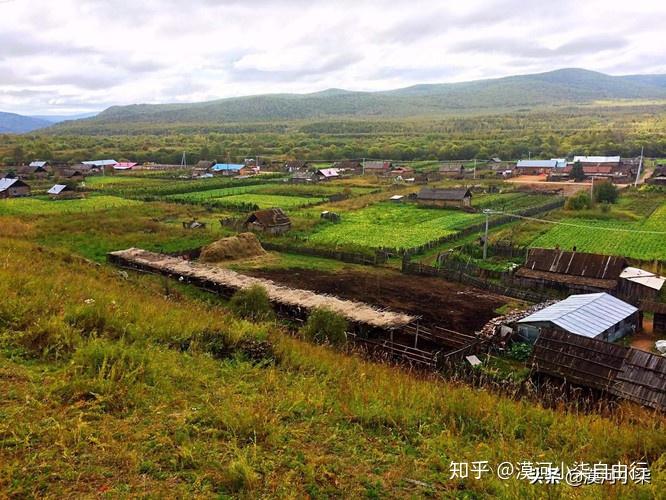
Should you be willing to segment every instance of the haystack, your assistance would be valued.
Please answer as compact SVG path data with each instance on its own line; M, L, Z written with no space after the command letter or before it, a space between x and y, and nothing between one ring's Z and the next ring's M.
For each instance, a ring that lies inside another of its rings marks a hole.
M247 232L234 236L221 239L203 248L200 257L200 261L204 262L213 263L228 260L232 260L248 258L260 256L266 253L256 236L252 233Z

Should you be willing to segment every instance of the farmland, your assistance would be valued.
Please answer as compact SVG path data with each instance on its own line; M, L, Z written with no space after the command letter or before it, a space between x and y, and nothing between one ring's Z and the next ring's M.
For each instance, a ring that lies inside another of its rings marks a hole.
M279 207L285 209L296 208L319 203L326 201L325 198L306 197L294 196L274 195L254 193L241 194L226 196L218 199L218 203L222 206L256 206L261 209L275 207Z
M92 196L82 199L60 200L51 200L47 198L8 199L0 201L0 215L18 215L29 216L62 215L95 211L99 211L131 206L136 206L138 202L114 196Z
M309 238L310 242L335 246L350 246L377 248L411 248L453 233L467 224L481 220L478 214L470 214L454 210L426 209L411 205L404 205L385 203L380 203L358 211L346 213L341 223L330 223L315 231Z

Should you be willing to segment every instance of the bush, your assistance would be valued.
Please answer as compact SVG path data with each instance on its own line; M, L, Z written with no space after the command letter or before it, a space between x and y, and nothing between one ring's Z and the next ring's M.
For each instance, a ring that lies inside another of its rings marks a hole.
M591 208L592 202L589 193L586 191L581 191L576 194L568 198L565 205L565 210L582 210Z
M520 342L516 342L511 345L508 352L509 357L517 361L526 361L530 356L532 352L532 345L528 343Z
M311 313L303 329L304 336L310 340L317 343L328 343L334 345L343 345L346 341L347 320L339 314L326 308L315 308Z
M619 191L617 187L613 184L609 182L603 182L595 184L593 191L595 200L598 202L612 204L616 202L619 196Z
M230 301L230 307L235 313L243 318L255 321L265 321L273 318L273 310L267 293L264 287L258 284L244 289L238 290L232 297Z

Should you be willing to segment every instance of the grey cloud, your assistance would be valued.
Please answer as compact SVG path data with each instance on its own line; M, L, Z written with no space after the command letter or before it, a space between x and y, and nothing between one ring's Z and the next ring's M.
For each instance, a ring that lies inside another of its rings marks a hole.
M306 79L320 76L341 70L362 60L362 55L355 53L345 53L336 55L297 69L279 70L269 71L256 68L229 68L229 76L232 81L241 81L245 80L254 81L288 82L297 79Z
M490 37L480 38L454 44L450 47L451 52L500 53L520 58L549 58L559 56L574 56L614 49L622 48L628 45L627 40L621 37L600 35L578 38L552 49L536 42L525 43L524 38Z

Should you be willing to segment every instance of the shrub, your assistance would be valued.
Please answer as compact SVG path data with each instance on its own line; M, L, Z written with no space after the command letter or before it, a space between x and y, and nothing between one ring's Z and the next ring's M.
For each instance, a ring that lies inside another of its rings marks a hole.
M310 340L317 343L328 343L334 345L340 345L346 343L347 320L339 314L326 308L315 308L311 313L303 329L304 336Z
M515 360L520 361L526 361L530 356L532 352L532 345L528 343L520 342L516 342L511 345L508 352L509 357Z
M575 181L580 182L584 180L585 176L584 170L582 165L580 161L578 161L573 164L571 172L571 176Z
M592 202L589 193L585 191L581 191L576 194L568 198L565 205L565 209L570 210L582 210L591 208Z
M603 182L595 184L593 191L595 200L598 202L612 204L616 202L619 196L619 191L617 187L613 184L609 182Z
M80 332L67 323L63 322L61 318L56 316L44 318L38 318L35 323L18 334L16 338L16 342L29 353L34 356L47 359L58 360L68 357L77 347L81 341Z
M273 310L267 293L264 287L257 284L247 288L239 290L233 295L230 301L230 307L235 313L243 318L255 321L265 321L273 318Z

